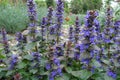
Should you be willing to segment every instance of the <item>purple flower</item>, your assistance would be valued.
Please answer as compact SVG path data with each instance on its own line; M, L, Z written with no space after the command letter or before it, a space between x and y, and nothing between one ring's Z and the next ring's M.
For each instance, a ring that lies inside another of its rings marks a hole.
M50 72L49 76L49 80L54 80L55 76L57 75L57 71L56 70L52 70L54 71Z
M57 69L52 70L52 72L50 72L49 79L50 80L54 80L54 79L57 75L62 76L62 69L58 67Z
M80 45L78 44L75 45L74 58L75 60L79 60L80 58Z
M16 35L16 40L20 42L25 38L23 36L22 33L18 32Z
M117 78L117 74L113 71L112 70L108 70L107 73L107 75L115 79Z
M18 59L17 55L13 54L11 57L9 69L10 70L14 69L14 68L18 61Z
M40 53L36 52L32 52L31 55L33 56L33 60L35 60L39 62L41 58L41 57Z
M82 59L81 62L84 64L88 65L89 64L91 59L89 58L84 58L86 59Z
M90 70L93 74L95 72L95 68L97 67L93 66L92 67Z
M16 34L16 40L18 41L18 45L22 45L20 44L25 43L28 41L26 41L26 37L21 34L23 33L19 32Z
M82 53L87 49L88 49L90 44L80 44L80 52Z
M58 66L60 66L60 62L56 57L53 61L54 64Z
M0 59L0 64L4 62L2 61L4 60Z
M3 41L2 42L4 46L5 55L6 54L10 52L9 48L9 44L8 43L6 30L4 28L1 30L2 38Z
M56 25L53 25L49 27L49 31L50 35L55 35L57 33L56 30L57 32L56 27L58 25L54 24Z
M62 69L58 67L56 72L58 73L56 74L62 76Z
M116 21L114 24L114 33L115 35L114 40L115 42L119 47L120 43L120 34L119 36L120 32L120 21Z
M56 46L55 52L57 55L58 56L63 56L64 53L63 46L59 45L60 46Z
M77 60L79 60L80 56L80 55L81 54L76 52L74 55L74 59Z
M50 63L47 63L45 67L46 67L47 70L50 70L52 67Z

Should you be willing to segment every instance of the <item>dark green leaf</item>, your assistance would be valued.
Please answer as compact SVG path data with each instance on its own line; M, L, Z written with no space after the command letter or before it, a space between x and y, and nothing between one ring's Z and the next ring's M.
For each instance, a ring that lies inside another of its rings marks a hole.
M39 70L34 69L31 69L30 72L34 74Z

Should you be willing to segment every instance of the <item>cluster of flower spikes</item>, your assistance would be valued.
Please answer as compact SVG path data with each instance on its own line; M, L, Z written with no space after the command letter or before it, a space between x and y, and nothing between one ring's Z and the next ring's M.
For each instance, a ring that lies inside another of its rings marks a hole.
M111 8L109 7L108 6L106 13L106 23L105 24L106 26L102 34L102 38L104 42L104 43L109 44L109 43L113 43L113 38L114 40L113 34L114 34L113 21L113 13Z
M59 40L59 36L61 35L61 31L63 20L64 6L64 4L62 0L58 0L57 2L56 15L56 26L55 24L56 28L57 32L56 30L57 34L56 32L57 39L56 41L58 44Z
M116 45L115 50L116 48L116 51L113 57L118 60L117 61L120 65L120 53L119 55L120 51L120 21L116 21L114 24L114 28L115 32L114 42Z
M35 35L37 32L36 25L37 27L37 18L36 5L34 1L35 0L27 0L28 12L29 19L30 21L29 26L28 30L29 28L29 33L31 34L31 38L30 36L31 41L36 41L36 36Z
M119 36L120 32L120 29L119 31L120 27L120 21L116 21L114 24L114 34L115 34L113 38L114 38L114 46L115 44L114 48L114 52L112 52L113 54L112 53L110 57L110 61L111 65L110 63L107 73L108 76L110 76L115 79L117 78L117 70L119 70L120 64L120 53L119 55L120 51L120 34Z
M117 73L116 72L117 68L115 64L116 64L115 61L116 54L115 53L116 50L112 50L115 48L113 47L115 43L114 41L115 39L115 31L113 21L113 12L111 7L108 7L106 13L106 28L105 26L104 30L102 34L102 37L104 45L104 53L106 49L106 52L107 50L106 54L103 54L104 58L105 59L109 61L109 65L106 66L108 70L107 71L107 75L115 79L117 78Z
M18 56L16 54L12 54L10 58L10 65L8 69L11 70L13 70L14 69L16 64L17 64L18 60Z
M120 21L117 21L114 23L114 27L115 35L114 41L119 47L120 43L120 38L119 40L120 36Z
M46 65L46 70L49 70L50 72L49 76L49 80L54 80L56 76L62 76L62 70L60 66L60 60L58 58L58 53L56 53L56 47L51 47L50 50L49 54L48 57L49 55L49 60L47 64Z
M2 42L4 46L5 55L6 54L8 54L10 52L9 47L7 36L7 33L5 29L4 28L1 30L2 40L3 38Z
M94 66L90 64L92 61L93 58L94 60L96 53L97 55L98 51L95 47L96 45L96 38L97 40L96 35L96 30L95 23L96 25L95 20L97 16L96 12L97 13L96 11L90 10L92 11L88 11L86 16L85 19L85 26L82 31L83 37L81 41L81 43L82 44L78 45L80 49L80 59L82 64L83 64L82 68L89 70L93 72L95 67L96 66Z

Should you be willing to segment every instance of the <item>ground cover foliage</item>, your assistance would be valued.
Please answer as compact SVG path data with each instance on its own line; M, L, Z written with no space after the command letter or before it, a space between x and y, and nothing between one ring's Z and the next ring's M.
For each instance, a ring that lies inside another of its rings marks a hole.
M64 4L62 0L57 0L56 6L56 10L51 7L48 8L48 12L46 16L42 18L41 23L38 23L38 14L36 10L37 8L35 3L34 0L28 0L27 3L28 8L29 26L24 32L17 32L15 35L16 39L10 38L8 38L8 34L4 28L1 29L0 44L0 80L119 80L120 78L120 70L119 72L120 66L120 21L118 20L114 21L113 18L113 12L111 7L109 5L106 9L105 16L105 22L104 29L102 26L102 29L98 19L99 15L98 11L92 10L88 11L84 19L84 25L81 25L81 21L80 20L76 15L74 25L70 25L70 27L68 31L68 33L64 34L65 27L63 27L64 19Z

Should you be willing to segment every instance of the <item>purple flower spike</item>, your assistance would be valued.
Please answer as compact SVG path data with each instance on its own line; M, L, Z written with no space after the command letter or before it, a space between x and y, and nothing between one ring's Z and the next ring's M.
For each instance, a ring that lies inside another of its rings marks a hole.
M74 42L74 30L72 26L70 26L69 33L69 41Z
M44 17L42 18L41 27L41 32L42 40L46 34L46 28L47 22L46 17Z
M10 52L9 47L8 41L7 38L7 33L5 29L4 28L1 30L2 38L2 42L4 46L5 55L6 54L8 54Z
M76 44L79 40L80 26L79 18L77 17L76 16L75 26L75 30L74 34L76 36L74 36L75 38L75 42Z
M51 7L49 7L47 17L47 25L51 25L52 24L53 14L53 8Z
M32 0L27 0L28 11L28 15L30 20L30 22L29 26L31 27L35 27L36 26L37 16L36 9L36 5L34 1Z
M26 37L21 34L23 33L19 32L16 34L16 39L18 42L18 46L22 44L27 42Z
M81 39L80 50L80 58L81 56L80 60L82 63L84 68L88 70L92 71L92 67L93 65L89 64L93 61L91 60L95 58L95 54L97 54L100 52L96 51L96 50L94 46L96 46L97 34L96 32L100 30L99 29L98 26L99 28L99 23L97 19L95 18L99 15L98 14L96 11L90 10L92 11L88 11L86 16L85 19L85 26L82 31L83 37L82 41Z
M14 69L14 68L18 61L18 56L14 54L11 56L11 57L9 69L10 70Z
M59 43L59 40L61 39L59 39L61 35L61 31L63 20L64 6L64 4L62 0L58 0L57 2L56 15L56 33L57 31L56 36L57 36L56 39L57 37L56 42Z

